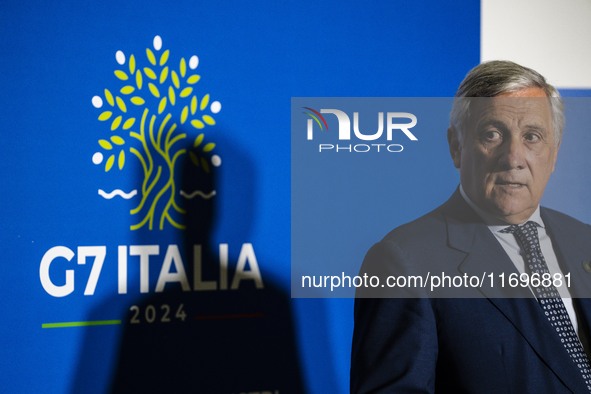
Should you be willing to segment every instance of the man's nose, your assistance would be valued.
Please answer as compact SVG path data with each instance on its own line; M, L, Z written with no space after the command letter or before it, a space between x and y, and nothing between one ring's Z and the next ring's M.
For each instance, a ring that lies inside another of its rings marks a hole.
M526 147L523 141L517 136L513 136L510 138L505 140L501 147L500 158L500 164L507 169L520 169L525 167L525 161Z

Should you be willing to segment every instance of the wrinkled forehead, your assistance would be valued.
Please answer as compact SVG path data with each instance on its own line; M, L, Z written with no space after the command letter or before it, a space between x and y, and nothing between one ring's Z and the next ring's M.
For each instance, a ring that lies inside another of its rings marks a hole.
M467 119L469 125L473 127L484 122L493 122L508 126L512 125L529 126L552 131L552 109L548 97L528 97L503 95L489 98L474 97L476 98L466 98L469 110L469 115Z

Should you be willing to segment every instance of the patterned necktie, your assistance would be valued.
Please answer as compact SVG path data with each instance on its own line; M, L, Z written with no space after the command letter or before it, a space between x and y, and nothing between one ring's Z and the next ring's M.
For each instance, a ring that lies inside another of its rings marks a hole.
M567 311L557 289L550 281L550 286L546 287L541 283L539 287L532 288L540 305L551 325L556 331L564 347L572 360L579 369L589 391L591 392L591 369L589 361L577 336ZM542 274L549 274L549 270L541 251L536 222L529 221L521 226L513 225L500 231L506 233L513 233L524 253L524 257L526 268L530 275L539 274L539 279L543 278Z

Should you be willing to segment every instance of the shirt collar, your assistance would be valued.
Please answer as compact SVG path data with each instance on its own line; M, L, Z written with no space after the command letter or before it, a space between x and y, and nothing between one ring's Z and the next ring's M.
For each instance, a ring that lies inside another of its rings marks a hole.
M488 213L481 209L468 197L463 188L460 184L460 193L466 202L481 218L488 227L493 231L499 231L509 226L510 225ZM536 209L532 215L527 219L522 224L528 221L532 221L536 223L541 227L545 227L540 214L540 206L538 205Z

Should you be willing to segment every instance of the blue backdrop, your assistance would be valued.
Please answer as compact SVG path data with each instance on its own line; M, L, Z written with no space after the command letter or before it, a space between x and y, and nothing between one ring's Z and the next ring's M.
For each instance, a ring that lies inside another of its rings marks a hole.
M3 119L0 170L3 186L0 194L3 316L0 390L4 392L104 392L134 387L201 392L347 392L352 324L352 299L290 299L290 102L292 97L451 96L467 70L479 62L479 2L475 1L428 1L340 2L212 2L78 2L4 1L0 15L0 109ZM394 226L429 210L450 193L448 189L406 205ZM152 173L140 138L143 130L172 150L157 162L155 150ZM180 152L171 183L155 176L159 165L165 171L175 152ZM138 192L130 199L101 197L97 190ZM178 195L181 188L189 192L199 189L211 199L198 195L191 200ZM131 214L145 195L148 207ZM417 166L417 177L428 175L428 166ZM456 178L451 162L445 177ZM151 212L155 219L140 225ZM155 191L164 190L159 201Z

